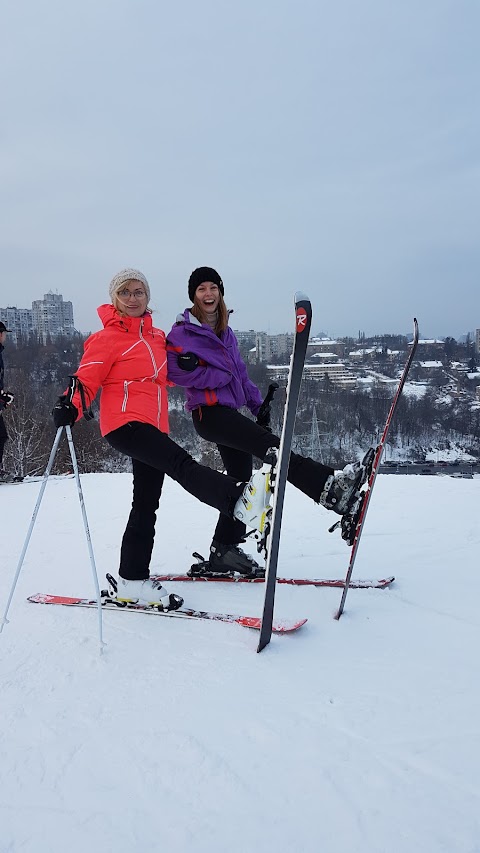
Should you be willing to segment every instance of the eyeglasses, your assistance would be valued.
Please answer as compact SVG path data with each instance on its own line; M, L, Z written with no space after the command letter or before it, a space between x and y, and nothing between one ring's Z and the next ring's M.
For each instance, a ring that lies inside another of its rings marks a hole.
M127 289L123 289L118 292L118 296L124 299L128 299L129 297L133 297L137 300L143 299L146 295L145 291L138 289L132 292Z

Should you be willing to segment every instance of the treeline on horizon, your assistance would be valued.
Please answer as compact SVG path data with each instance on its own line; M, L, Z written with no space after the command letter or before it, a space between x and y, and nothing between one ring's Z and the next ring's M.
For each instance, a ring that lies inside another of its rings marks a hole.
M5 370L5 388L15 394L15 404L3 414L10 438L4 453L4 467L18 475L38 475L44 473L55 435L51 412L56 399L66 388L69 375L75 372L81 357L85 338L77 336L43 344L34 339L15 345L9 340L4 352ZM337 467L360 457L365 449L377 442L390 406L393 390L380 382L365 390L343 390L326 378L320 381L303 379L295 430L294 449ZM389 436L388 455L415 460L423 459L428 451L460 447L476 458L480 458L480 408L471 407L471 395L456 399L439 396L438 390L445 381L445 374L440 370L431 376L431 384L422 396L402 396ZM80 472L130 471L130 461L118 454L101 438L97 419L87 422L81 418L72 430ZM221 470L221 460L214 446L200 440L193 429L190 416L183 410L184 390L176 387L169 390L170 423L171 437L203 463ZM272 430L280 434L286 390L280 387L273 401ZM268 390L269 375L265 364L249 365L249 374L263 394ZM71 461L66 441L61 441L52 473L64 473L71 470ZM471 351L465 343L454 346L453 339L446 339L445 365L453 359L471 356ZM386 335L385 349L408 349L408 337ZM378 355L383 374L396 377L399 369L386 359L386 353ZM420 378L420 366L413 364L411 376L414 380ZM465 378L465 387L474 394L474 383ZM98 402L92 407L98 416Z

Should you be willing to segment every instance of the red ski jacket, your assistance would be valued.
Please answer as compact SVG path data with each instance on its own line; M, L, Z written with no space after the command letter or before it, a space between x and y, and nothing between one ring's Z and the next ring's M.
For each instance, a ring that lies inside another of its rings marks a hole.
M103 436L129 422L134 421L152 424L164 433L168 433L168 410L167 385L173 385L167 379L166 339L163 331L153 327L151 314L147 313L137 319L120 315L110 303L98 307L98 313L105 329L90 335L85 344L83 357L75 374L83 385L87 404L92 402L100 387L102 391L100 401L100 428ZM71 400L81 414L84 410L78 389Z

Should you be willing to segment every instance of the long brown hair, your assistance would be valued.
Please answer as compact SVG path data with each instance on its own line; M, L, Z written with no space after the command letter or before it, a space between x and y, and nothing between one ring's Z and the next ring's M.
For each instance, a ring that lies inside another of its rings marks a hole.
M216 335L218 335L228 327L228 323L229 313L223 297L219 289L219 300L217 308L217 321L214 330ZM206 312L203 310L197 299L195 293L193 305L191 311L192 315L201 323L208 324Z

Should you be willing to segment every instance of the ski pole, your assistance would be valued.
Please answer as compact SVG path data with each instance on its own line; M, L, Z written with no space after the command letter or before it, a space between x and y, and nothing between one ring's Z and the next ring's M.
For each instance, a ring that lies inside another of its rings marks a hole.
M102 619L102 608L101 595L98 580L98 576L91 538L87 517L80 478L78 469L78 465L70 426L66 426L65 428L73 467L84 525L91 565L98 607L98 623L100 647L100 653L102 653L105 644L103 640Z
M23 564L47 483L61 437L63 427L59 427L54 440L45 472L20 557L18 563L3 616L0 622L0 634L3 630L4 625L9 623L8 614L13 597ZM96 570L83 500L83 494L81 488L78 471L78 467L71 434L71 428L67 427L67 438L69 442L69 447L76 478L80 502L82 509L94 576L99 610L99 628L100 648L102 652L104 644L103 640L102 623L101 601Z
M105 644L103 641L102 618L102 605L96 565L91 538L78 468L78 465L73 440L71 426L67 425L65 429L75 476L87 543L90 559L97 602L99 636L100 644L100 653L102 653ZM84 412L84 417L87 421L93 419L93 414L86 403L83 385L78 379L77 375L71 375L68 394L68 398L70 402L77 387L79 391Z
M102 605L97 572L90 532L87 517L80 478L78 469L78 465L72 435L71 425L66 425L65 429L76 482L82 516L90 559L97 602L99 636L100 646L100 652L102 655L104 644L103 640L102 619ZM84 392L83 386L76 375L70 375L70 381L66 399L71 403L75 390L78 388L80 395L85 419L89 420L93 419L93 415L87 407Z
M42 483L31 520L17 567L5 610L3 617L0 623L0 632L2 631L5 624L8 624L7 616L26 553L31 536L50 472L57 450L63 428L59 427L57 431L45 472L43 478Z

